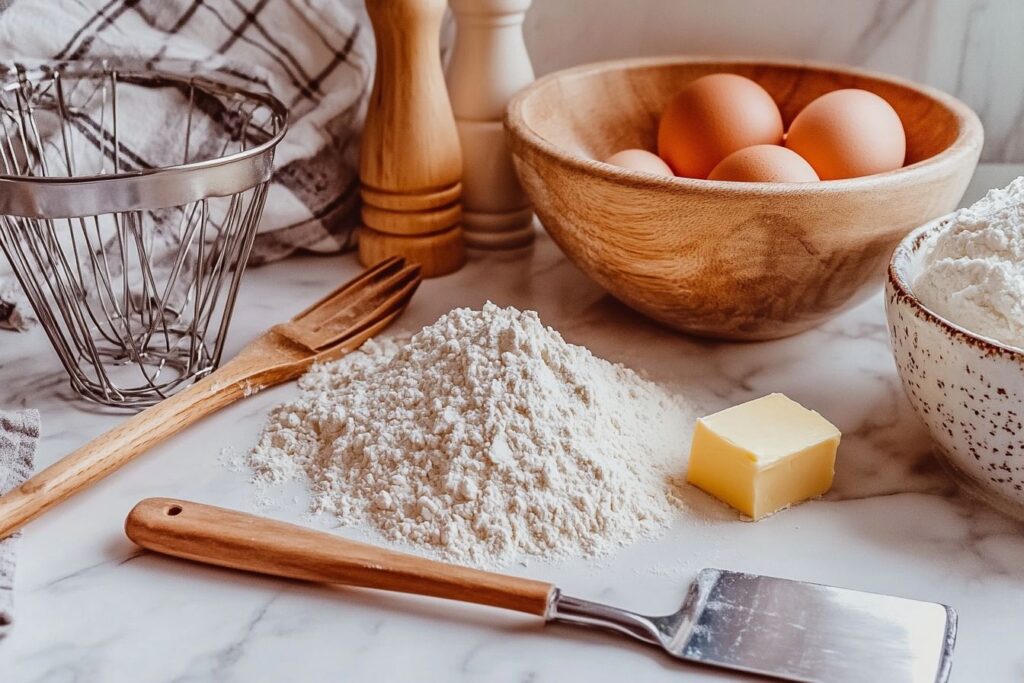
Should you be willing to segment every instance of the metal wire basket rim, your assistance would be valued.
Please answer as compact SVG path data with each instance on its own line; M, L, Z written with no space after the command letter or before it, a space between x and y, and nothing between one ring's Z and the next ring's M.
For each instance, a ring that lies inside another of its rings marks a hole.
M68 71L37 68L18 72L19 76L27 74L62 77L62 74L79 76L100 75L127 75L138 78L166 79L189 85L199 85L224 94L239 95L253 99L267 105L281 120L280 130L266 141L243 151L211 159L141 170L104 174L69 176L25 176L0 173L0 181L7 187L22 185L29 187L37 185L54 185L84 183L108 183L124 179L170 172L199 171L256 157L276 147L288 131L288 109L284 103L270 93L259 92L229 85L206 76L191 74L186 75L162 70L97 68L75 69ZM4 92L16 90L23 84L16 80L1 87Z
M183 205L213 197L227 196L251 189L269 180L272 176L274 151L287 132L287 107L273 95L219 80L204 74L151 68L113 67L106 61L98 65L65 69L45 66L28 69L20 65L14 72L0 70L0 76L7 81L0 87L0 92L15 90L23 86L29 77L51 79L82 77L112 78L113 84L120 82L148 85L180 84L219 96L226 96L267 108L276 130L268 139L248 149L213 158L143 170L71 176L35 176L0 174L0 215L42 219L78 218L121 212L153 210Z

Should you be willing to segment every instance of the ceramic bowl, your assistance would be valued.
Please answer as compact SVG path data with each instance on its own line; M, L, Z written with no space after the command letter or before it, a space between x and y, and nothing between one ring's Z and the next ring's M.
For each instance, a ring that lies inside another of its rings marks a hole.
M606 290L630 306L676 329L705 336L750 340L776 338L806 330L865 298L879 284L892 249L909 230L956 208L976 165L984 134L975 113L953 97L904 80L841 67L801 63L671 57L607 62L574 68L543 77L512 99L505 119L516 169L544 227L569 258ZM625 147L654 148L659 116L669 98L694 78L714 72L734 72L756 80L776 99L787 125L806 104L828 91L852 86L880 94L896 108L908 133L907 165L899 170L855 179L803 184L739 183L654 176L598 162Z
M911 403L924 422L940 456L966 488L993 505L1018 518L1024 519L1024 352L969 331L929 310L913 293L913 284L919 274L928 245L949 222L945 217L914 230L896 249L889 265L886 289L886 311L898 373Z

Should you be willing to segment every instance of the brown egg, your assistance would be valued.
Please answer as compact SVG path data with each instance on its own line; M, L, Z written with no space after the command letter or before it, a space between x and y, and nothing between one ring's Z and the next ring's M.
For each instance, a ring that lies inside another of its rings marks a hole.
M808 162L795 152L779 145L755 145L732 153L718 164L709 174L708 179L728 181L796 183L815 182L820 179Z
M674 177L672 170L660 157L648 151L640 149L627 149L616 153L607 158L604 162L633 170L659 175Z
M889 171L903 166L906 152L905 132L899 116L888 102L874 93L858 89L842 89L825 94L808 104L795 118L789 128L785 144L808 161L822 180L851 178Z
M719 73L702 77L690 83L670 101L660 120L658 134L658 153L677 175L695 178L706 178L709 172L726 156L743 148L761 144L782 144L783 125L780 113L773 99L760 85L749 79L735 74Z

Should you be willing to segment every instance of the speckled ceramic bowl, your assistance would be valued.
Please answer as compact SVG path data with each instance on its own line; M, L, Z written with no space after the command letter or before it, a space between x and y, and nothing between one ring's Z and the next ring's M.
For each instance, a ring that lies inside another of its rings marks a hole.
M966 330L929 310L915 295L912 288L922 265L927 245L947 226L948 216L926 224L908 235L897 247L890 262L886 287L886 311L898 373L911 403L926 425L936 445L936 450L967 489L1007 513L1024 520L1024 352Z

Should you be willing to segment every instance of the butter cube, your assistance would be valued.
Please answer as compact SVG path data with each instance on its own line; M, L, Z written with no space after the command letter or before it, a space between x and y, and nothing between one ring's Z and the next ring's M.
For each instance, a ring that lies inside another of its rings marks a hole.
M820 415L778 392L731 408L698 420L693 438L687 481L756 520L796 503L824 494L832 486L835 458L841 435L838 429Z

